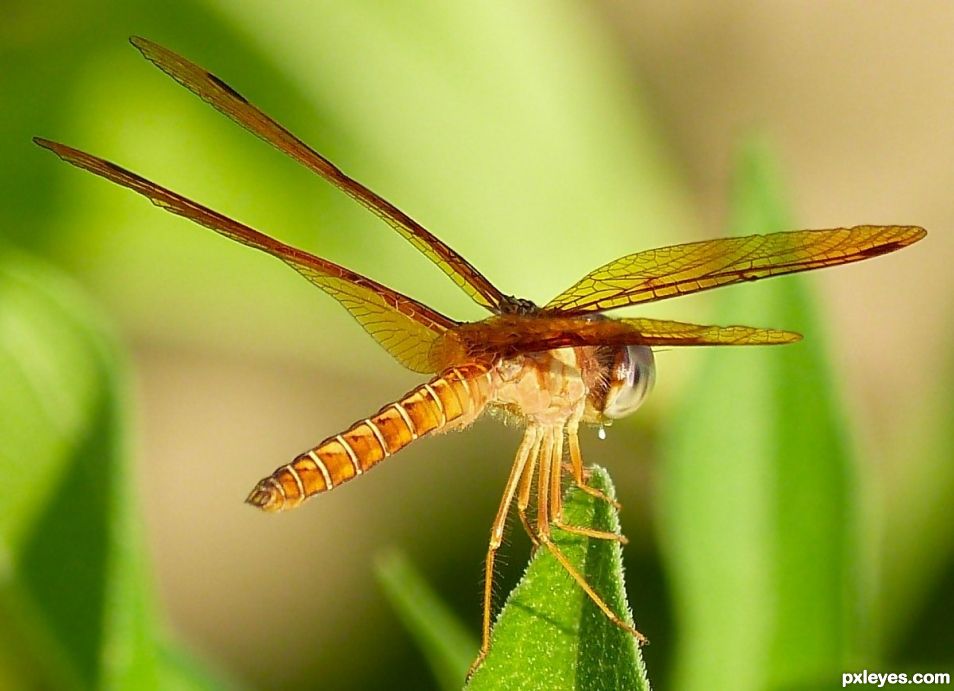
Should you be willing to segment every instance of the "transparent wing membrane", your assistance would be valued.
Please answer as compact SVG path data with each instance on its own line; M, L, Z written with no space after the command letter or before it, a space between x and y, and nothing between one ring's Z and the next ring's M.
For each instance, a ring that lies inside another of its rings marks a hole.
M324 178L384 220L443 271L474 300L497 314L478 323L459 324L421 303L346 268L283 243L107 161L63 145L41 139L35 140L68 162L135 191L166 210L192 220L234 240L276 256L340 302L381 346L410 370L433 373L470 357L485 363L501 356L573 346L627 344L656 346L781 344L799 340L798 333L741 326L718 327L640 318L613 320L593 317L592 313L712 289L720 286L859 261L900 249L922 238L926 231L916 226L874 226L798 231L704 241L649 250L625 256L592 271L540 310L501 293L466 260L399 209L347 175L217 77L179 55L148 40L134 37L130 41L150 62L226 116Z
M331 262L285 244L107 161L64 145L37 138L36 143L52 151L69 163L135 191L166 211L189 219L233 240L268 253L280 259L341 303L375 340L404 366L418 372L431 373L440 368L431 355L447 330L455 327L457 323L426 306L370 279Z
M489 309L497 309L506 298L478 271L456 252L399 209L360 183L347 176L333 164L251 103L219 78L172 51L143 38L133 37L130 41L144 56L172 78L237 123L330 182L384 220L436 265L457 285L479 304Z
M692 293L740 282L833 266L861 260L900 249L924 237L926 231L916 226L859 226L851 228L797 231L711 240L654 249L622 257L593 271L547 304L546 311L573 314L600 311Z
M479 322L459 325L453 335L469 358L482 360L567 347L614 345L644 345L658 347L722 345L777 345L796 342L802 338L795 332L735 325L729 326L699 325L674 321L643 318L623 319L597 319L575 316L532 316L504 315Z
M639 334L640 344L654 346L740 345L776 345L796 342L803 338L798 333L780 330L736 325L723 326L700 325L675 321L640 318L631 318L618 320Z

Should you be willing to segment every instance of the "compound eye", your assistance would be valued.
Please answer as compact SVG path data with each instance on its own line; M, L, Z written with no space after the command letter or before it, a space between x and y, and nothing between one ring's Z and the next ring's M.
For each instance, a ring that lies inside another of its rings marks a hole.
M633 413L642 403L653 387L655 376L654 356L650 347L631 345L619 349L614 364L609 373L609 382L603 412L607 418L618 419Z

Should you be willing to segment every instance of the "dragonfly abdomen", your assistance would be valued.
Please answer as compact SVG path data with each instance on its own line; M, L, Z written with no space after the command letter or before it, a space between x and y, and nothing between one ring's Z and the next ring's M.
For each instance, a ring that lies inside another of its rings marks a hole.
M310 496L329 490L362 474L420 437L469 424L482 412L491 395L490 368L484 365L470 364L447 370L430 381L413 389L399 400L386 406L370 417L358 421L342 433L329 437L258 483L245 501L266 511L272 512L295 507Z

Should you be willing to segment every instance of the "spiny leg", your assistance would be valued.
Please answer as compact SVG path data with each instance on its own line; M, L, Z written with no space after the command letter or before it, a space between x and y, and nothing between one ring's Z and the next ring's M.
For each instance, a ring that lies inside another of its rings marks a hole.
M549 486L550 470L545 470L542 462L538 482L538 539L551 553L593 602L613 624L626 631L636 638L637 642L641 645L648 643L648 639L641 633L614 612L589 584L584 577L573 565L552 540L550 532L550 504L549 499L553 486ZM562 459L555 459L551 449L550 453L542 460L547 461L549 466L555 466L558 473ZM540 520L544 514L547 520Z
M621 504L601 491L586 484L584 477L584 469L581 450L579 445L578 430L578 425L574 423L567 428L567 432L574 483L583 491L599 499L606 501L612 505L618 510L622 508Z
M601 539L617 541L624 545L628 544L628 539L623 535L607 531L601 531L580 526L563 523L562 521L554 520L553 524L559 529L565 532L596 539Z
M634 637L640 645L648 644L648 640L644 635L616 614L595 591L588 583L583 575L579 573L562 552L552 541L550 535L541 535L540 540L547 548L593 602L613 624L626 631Z
M562 426L555 431L553 451L551 455L550 486L550 510L553 521L559 523L562 519L562 467L564 430Z
M526 515L526 511L529 505L535 470L540 453L540 448L542 436L538 435L530 453L529 460L523 471L517 495L517 510L518 516L535 549L539 543Z
M486 656L489 650L490 640L493 580L495 555L502 541L507 516L532 447L537 444L538 430L532 426L527 428L516 455L492 528L485 564L485 573L483 607L482 638L480 649L477 657L471 666L468 677L474 672Z
M566 532L592 538L618 541L622 544L629 544L625 536L613 532L596 530L591 528L564 523L562 513L562 478L563 466L562 462L563 442L563 430L561 429L556 439L555 451L552 457L550 499L552 518L552 524L558 528Z
M549 534L549 525L551 518L549 505L550 491L550 478L554 445L552 428L545 428L541 449L537 482L537 518L536 525L538 538L542 540L543 536Z

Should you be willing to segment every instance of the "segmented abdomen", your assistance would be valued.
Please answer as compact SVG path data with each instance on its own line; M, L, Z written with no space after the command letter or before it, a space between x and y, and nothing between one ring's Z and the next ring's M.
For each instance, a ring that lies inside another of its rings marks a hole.
M326 439L258 483L245 501L266 511L277 511L294 507L312 495L329 490L363 473L415 440L428 434L469 424L481 413L491 395L490 367L484 365L470 364L447 370L430 381L412 390L399 400L386 406L369 418L358 421L345 431Z

